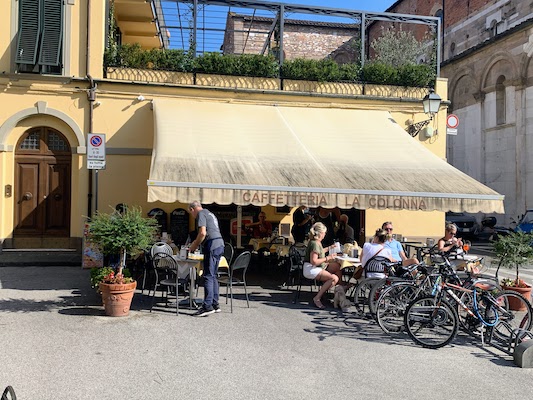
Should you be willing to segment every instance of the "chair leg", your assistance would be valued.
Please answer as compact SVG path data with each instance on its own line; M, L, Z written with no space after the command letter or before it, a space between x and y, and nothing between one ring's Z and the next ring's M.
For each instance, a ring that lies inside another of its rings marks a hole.
M243 282L245 293L247 303L247 307L250 308L249 303L249 298L248 296L246 282L244 278L243 277Z
M228 283L230 282L226 283L226 304L228 303L228 299L229 287L230 283Z
M230 300L230 312L233 313L233 288L231 280L229 282Z

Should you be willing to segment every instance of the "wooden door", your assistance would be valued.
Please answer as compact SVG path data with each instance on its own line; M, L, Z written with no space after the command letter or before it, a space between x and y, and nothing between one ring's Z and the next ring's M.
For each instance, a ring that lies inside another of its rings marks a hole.
M15 236L57 236L68 237L70 233L71 183L71 154L68 142L61 133L53 129L45 127L32 129L24 134L18 144L15 157L15 188L14 192L15 204Z

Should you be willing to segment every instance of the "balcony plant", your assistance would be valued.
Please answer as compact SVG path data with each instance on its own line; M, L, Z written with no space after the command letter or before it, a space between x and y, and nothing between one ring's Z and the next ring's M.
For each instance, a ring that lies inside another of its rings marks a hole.
M504 289L513 290L518 292L524 296L528 301L531 301L531 295L532 287L520 278L520 269L533 261L533 234L517 231L505 236L500 237L499 240L493 243L493 247L498 263L498 268L495 274L497 278L500 267L515 268L516 275L514 279L507 278L502 280L501 284Z
M129 310L136 286L136 282L128 276L124 269L127 255L135 255L147 248L153 243L158 223L153 219L143 217L141 209L137 207L126 207L120 210L114 210L110 213L104 213L98 212L89 223L89 240L99 246L104 255L120 255L120 260L116 269L108 266L91 271L91 277L93 286L97 285L101 293L104 306L107 315L116 316L125 316L129 314Z

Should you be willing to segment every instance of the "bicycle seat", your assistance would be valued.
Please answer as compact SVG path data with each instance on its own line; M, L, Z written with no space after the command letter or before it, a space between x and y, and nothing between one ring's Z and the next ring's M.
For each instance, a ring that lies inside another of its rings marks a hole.
M478 279L473 282L473 286L476 288L486 291L491 291L499 288L498 287L494 282L484 279Z

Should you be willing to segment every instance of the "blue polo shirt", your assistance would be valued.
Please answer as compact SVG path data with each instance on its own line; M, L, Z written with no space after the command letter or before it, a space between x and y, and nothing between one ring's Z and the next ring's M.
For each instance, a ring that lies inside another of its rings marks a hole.
M391 252L392 256L392 258L396 261L400 261L402 260L400 254L403 250L401 243L394 239L385 242L384 245L385 248L389 248Z

